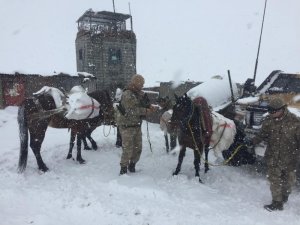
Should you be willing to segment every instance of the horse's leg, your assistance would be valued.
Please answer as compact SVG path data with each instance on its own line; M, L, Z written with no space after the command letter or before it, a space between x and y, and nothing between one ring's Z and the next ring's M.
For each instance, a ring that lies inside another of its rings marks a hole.
M77 132L77 157L76 159L80 164L84 164L85 162L86 161L82 158L81 153L81 142L83 135L81 133Z
M88 145L86 140L87 136L86 134L86 136L82 136L83 146L84 144L84 150L91 150L91 149Z
M164 134L166 147L166 151L168 154L169 150L169 144L168 135L166 134Z
M70 140L69 147L69 151L66 159L68 159L72 158L72 152L73 146L74 148L76 134L74 130L71 128Z
M200 154L199 150L194 150L194 160L195 176L198 177L199 177L199 182L202 182L200 178L199 172L200 170Z
M172 151L176 146L177 137L176 133L171 132L173 133L170 134L170 147Z
M90 131L86 134L86 136L89 140L92 145L92 148L95 150L99 149L98 148L97 144L93 138L91 136L92 130Z
M204 149L205 153L205 173L207 173L209 169L208 156L209 150L209 146L207 145L206 144Z
M30 132L30 146L36 158L39 170L45 172L49 170L43 161L43 160L40 153L42 143L44 139L46 130L47 128L47 124L43 124L42 127L38 122L38 126L33 128L35 128L36 129L31 129ZM36 133L37 131L41 133L37 134Z
M185 157L186 148L185 146L181 146L180 152L178 158L178 162L175 172L174 171L173 175L178 175L178 173L179 173L181 169L181 165L183 161L184 155Z

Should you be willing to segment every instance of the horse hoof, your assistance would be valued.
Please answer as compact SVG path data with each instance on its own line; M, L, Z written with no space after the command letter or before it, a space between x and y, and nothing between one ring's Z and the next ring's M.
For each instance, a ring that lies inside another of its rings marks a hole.
M203 184L203 182L199 177L199 183Z
M85 147L84 150L93 150L89 147Z
M68 154L66 158L67 159L73 158L71 157L73 156Z
M83 159L79 159L79 161L77 158L77 161L81 164L85 164L87 162Z
M96 151L98 148L98 146L96 145L91 147L94 148L92 149Z
M175 172L177 171L173 172L172 176L174 176L178 175L179 172Z
M47 172L49 169L45 166L38 169L43 172Z

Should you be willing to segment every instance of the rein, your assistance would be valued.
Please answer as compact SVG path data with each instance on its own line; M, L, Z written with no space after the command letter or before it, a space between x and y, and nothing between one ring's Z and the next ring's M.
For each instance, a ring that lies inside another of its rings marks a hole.
M103 127L103 133L104 137L108 137L109 136L111 131L111 126L113 125L109 125L109 130L107 134L105 134L105 124Z
M103 133L104 137L108 137L110 135L111 131L111 129L112 125L110 123L109 128L109 130L107 134L105 134L105 124L103 124ZM105 123L106 119L106 114L104 110L103 112L103 120ZM107 108L107 105L105 109L107 110L108 106Z
M191 118L192 120L192 116L194 113L194 108L195 108L193 104L192 105L192 112L190 116L189 117L188 121L188 125L190 132L192 136L193 141L195 146L195 151L196 149L201 157L201 153L199 148L198 147L194 134L192 130L192 128L190 124ZM203 142L203 138L201 138L202 137L201 134L201 125L200 127L200 138L202 142Z
M150 148L150 150L153 154L152 146L150 138L149 129L148 125L148 121L146 119L147 131L147 138Z

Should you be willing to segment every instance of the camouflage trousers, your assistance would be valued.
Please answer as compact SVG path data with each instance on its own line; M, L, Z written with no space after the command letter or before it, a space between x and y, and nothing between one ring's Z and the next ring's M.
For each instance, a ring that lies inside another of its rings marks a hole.
M273 167L268 169L268 179L270 183L270 188L272 196L272 200L281 202L283 200L283 196L288 196L291 192L292 185L295 183L296 179L296 175L294 171L295 170L283 170L277 167Z
M120 163L121 167L127 167L129 164L129 162L136 163L139 161L142 150L142 135L141 128L140 126L134 127L125 127L119 126L120 131L122 140L122 150L123 150Z

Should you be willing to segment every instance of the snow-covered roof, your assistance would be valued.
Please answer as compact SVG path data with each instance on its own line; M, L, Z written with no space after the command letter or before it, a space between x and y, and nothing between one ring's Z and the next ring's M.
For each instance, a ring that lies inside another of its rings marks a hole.
M221 79L211 79L204 82L193 88L187 92L187 95L193 99L199 96L201 96L205 98L210 106L213 108L222 106L223 107L227 106L231 101L231 93L229 80L225 78ZM234 82L232 82L233 89L234 99L237 99L239 95L238 92L237 84Z

